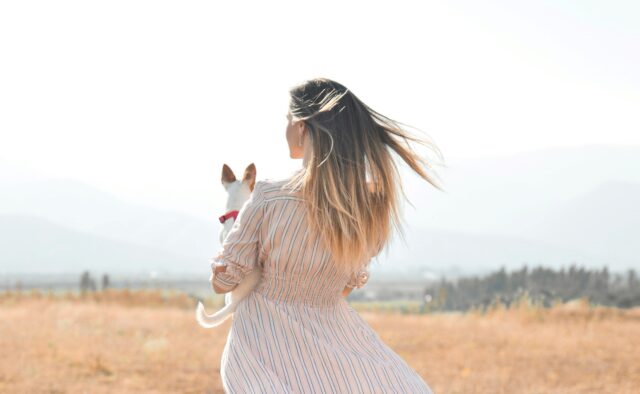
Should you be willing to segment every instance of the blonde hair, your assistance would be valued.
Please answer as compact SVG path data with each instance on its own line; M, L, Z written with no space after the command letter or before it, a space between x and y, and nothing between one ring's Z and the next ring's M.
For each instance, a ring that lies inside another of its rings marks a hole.
M311 146L311 154L303 171L296 172L286 186L301 192L307 208L306 214L312 235L320 238L325 246L329 249L336 264L346 272L351 272L368 262L381 251L391 236L393 226L399 231L404 241L397 186L405 196L397 166L391 155L392 150L421 177L440 190L445 191L422 166L432 169L432 163L417 154L409 145L409 140L429 147L442 159L442 154L437 146L427 137L422 139L412 135L400 127L401 123L391 120L368 107L351 91L339 83L326 78L315 78L290 88L289 110L293 121L303 121L307 128Z

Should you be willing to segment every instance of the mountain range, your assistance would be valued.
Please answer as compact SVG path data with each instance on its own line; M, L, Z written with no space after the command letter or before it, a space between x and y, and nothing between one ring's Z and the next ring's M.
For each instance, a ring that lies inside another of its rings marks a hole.
M640 147L591 146L542 150L499 157L453 160L439 174L446 192L439 191L411 172L402 175L403 186L409 201L402 206L406 242L395 236L371 266L371 280L390 278L419 278L431 279L487 272L501 266L518 270L523 264L559 267L573 263L589 267L622 270L639 267L640 189ZM208 259L219 248L218 235L220 224L214 214L198 216L131 203L113 194L76 180L49 177L0 161L0 274L13 275L36 273L70 273L88 269L93 271L137 274L154 273L208 275Z

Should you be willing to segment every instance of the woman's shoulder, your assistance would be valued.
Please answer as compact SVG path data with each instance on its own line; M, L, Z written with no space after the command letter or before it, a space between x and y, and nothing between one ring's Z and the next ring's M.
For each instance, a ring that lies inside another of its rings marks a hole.
M299 193L297 191L290 183L291 179L296 172L287 177L273 178L267 178L262 180L256 181L256 189L259 190L265 200L284 199L300 199Z

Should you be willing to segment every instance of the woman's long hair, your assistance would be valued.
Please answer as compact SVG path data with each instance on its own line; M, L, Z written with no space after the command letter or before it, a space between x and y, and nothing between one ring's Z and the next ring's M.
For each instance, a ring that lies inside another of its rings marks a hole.
M397 166L391 155L392 150L421 177L440 190L445 191L420 164L432 170L432 163L417 154L409 145L411 141L427 146L442 158L439 148L427 137L422 139L412 135L400 127L400 123L387 118L367 106L351 91L339 83L326 78L315 78L290 88L289 110L293 121L302 120L306 126L311 146L311 154L304 170L295 173L287 186L300 191L307 207L306 212L312 235L319 237L330 251L335 262L346 272L351 272L368 262L382 250L392 233L392 227L396 227L404 239L399 206L398 186L405 196Z

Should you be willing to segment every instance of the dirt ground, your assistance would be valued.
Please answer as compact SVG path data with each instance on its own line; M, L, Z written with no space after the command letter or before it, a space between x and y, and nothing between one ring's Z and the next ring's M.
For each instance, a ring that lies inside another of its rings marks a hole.
M0 304L0 393L222 393L219 374L220 358L231 320L214 329L203 329L195 322L193 301L187 298L167 302L154 298L135 297L130 295L100 299L51 299L45 296L2 296ZM360 313L386 342L418 372L437 394L456 393L637 393L640 386L640 309L624 310L593 308L583 303L575 302L544 310L535 308L497 309L487 313L409 315L366 312Z

